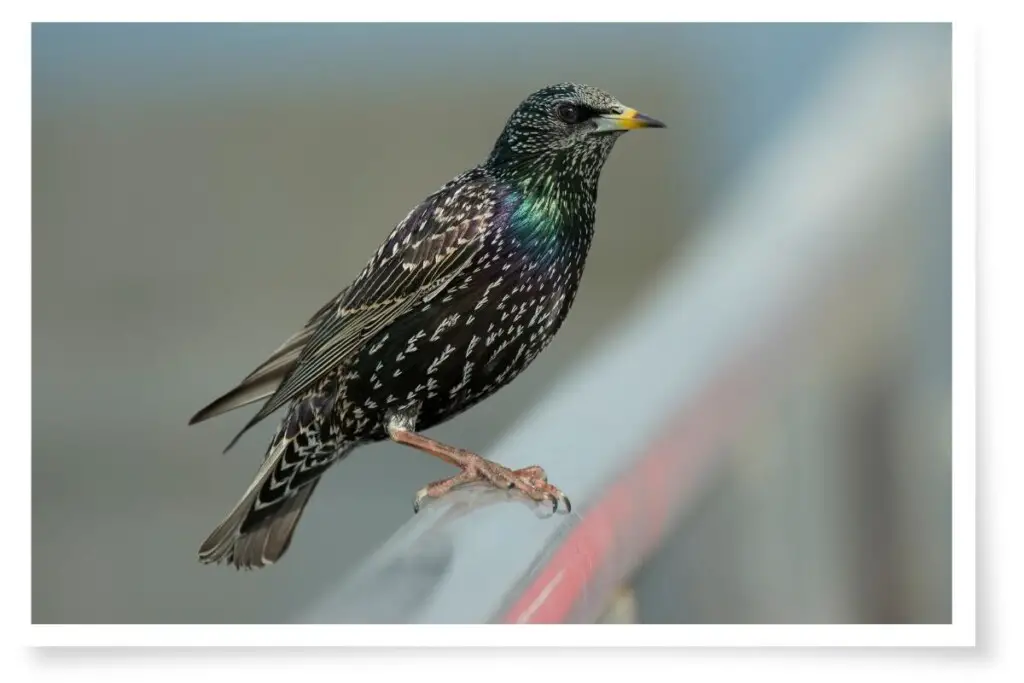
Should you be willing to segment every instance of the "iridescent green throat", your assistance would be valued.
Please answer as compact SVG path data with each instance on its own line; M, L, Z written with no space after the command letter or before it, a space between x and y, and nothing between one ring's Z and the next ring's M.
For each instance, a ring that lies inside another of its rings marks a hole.
M574 224L588 213L583 207L595 200L595 193L582 186L578 177L551 171L517 178L510 183L517 202L512 218L512 223L519 235L566 233L580 227Z
M523 192L520 196L520 200L511 218L512 225L520 235L533 235L554 233L559 231L563 228L567 214L566 208L558 195L553 193Z

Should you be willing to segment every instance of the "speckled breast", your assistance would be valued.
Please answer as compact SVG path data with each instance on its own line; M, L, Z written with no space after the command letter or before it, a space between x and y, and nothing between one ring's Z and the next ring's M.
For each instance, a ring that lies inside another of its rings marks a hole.
M426 429L450 418L483 399L515 378L547 345L567 315L578 286L579 274L568 274L564 264L520 263L494 258L470 269L434 296L394 322L388 329L370 340L348 366L351 378L346 385L351 408L359 408L366 418L366 433L353 436L370 440L386 438L383 424L389 411L418 403L419 411L416 429Z

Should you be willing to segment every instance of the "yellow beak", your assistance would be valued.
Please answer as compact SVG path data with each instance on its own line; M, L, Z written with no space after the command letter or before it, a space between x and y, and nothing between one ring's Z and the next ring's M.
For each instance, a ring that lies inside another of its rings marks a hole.
M629 130L643 128L665 128L665 124L654 118L641 113L634 109L625 107L621 113L609 113L600 115L597 119L598 131Z

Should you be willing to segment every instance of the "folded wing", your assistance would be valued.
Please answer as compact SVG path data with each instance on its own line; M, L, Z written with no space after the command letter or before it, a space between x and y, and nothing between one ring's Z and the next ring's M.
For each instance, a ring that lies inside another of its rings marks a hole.
M417 207L398 225L351 286L319 311L302 330L294 335L237 387L202 410L192 419L194 423L267 397L265 404L224 450L229 450L248 429L310 388L400 316L443 289L470 264L482 245L484 232L493 223L499 202L492 185L479 183L463 178L454 180Z

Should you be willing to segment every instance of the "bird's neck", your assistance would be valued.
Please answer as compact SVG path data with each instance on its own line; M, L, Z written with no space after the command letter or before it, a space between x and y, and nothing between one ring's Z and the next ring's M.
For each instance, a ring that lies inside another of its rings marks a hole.
M579 150L569 150L528 156L504 153L499 148L493 152L486 165L491 174L524 194L553 196L559 193L579 193L591 197L595 196L600 172L607 153L583 156Z
M520 231L542 233L567 237L574 233L591 232L593 227L599 169L592 173L588 173L569 158L558 158L533 157L490 166L490 172L511 190L517 201L513 222Z
M596 185L584 186L568 184L556 176L532 175L503 181L510 190L506 206L509 213L507 233L515 245L530 255L531 262L541 265L561 263L565 268L571 263L582 264L589 250L594 231L596 192Z

